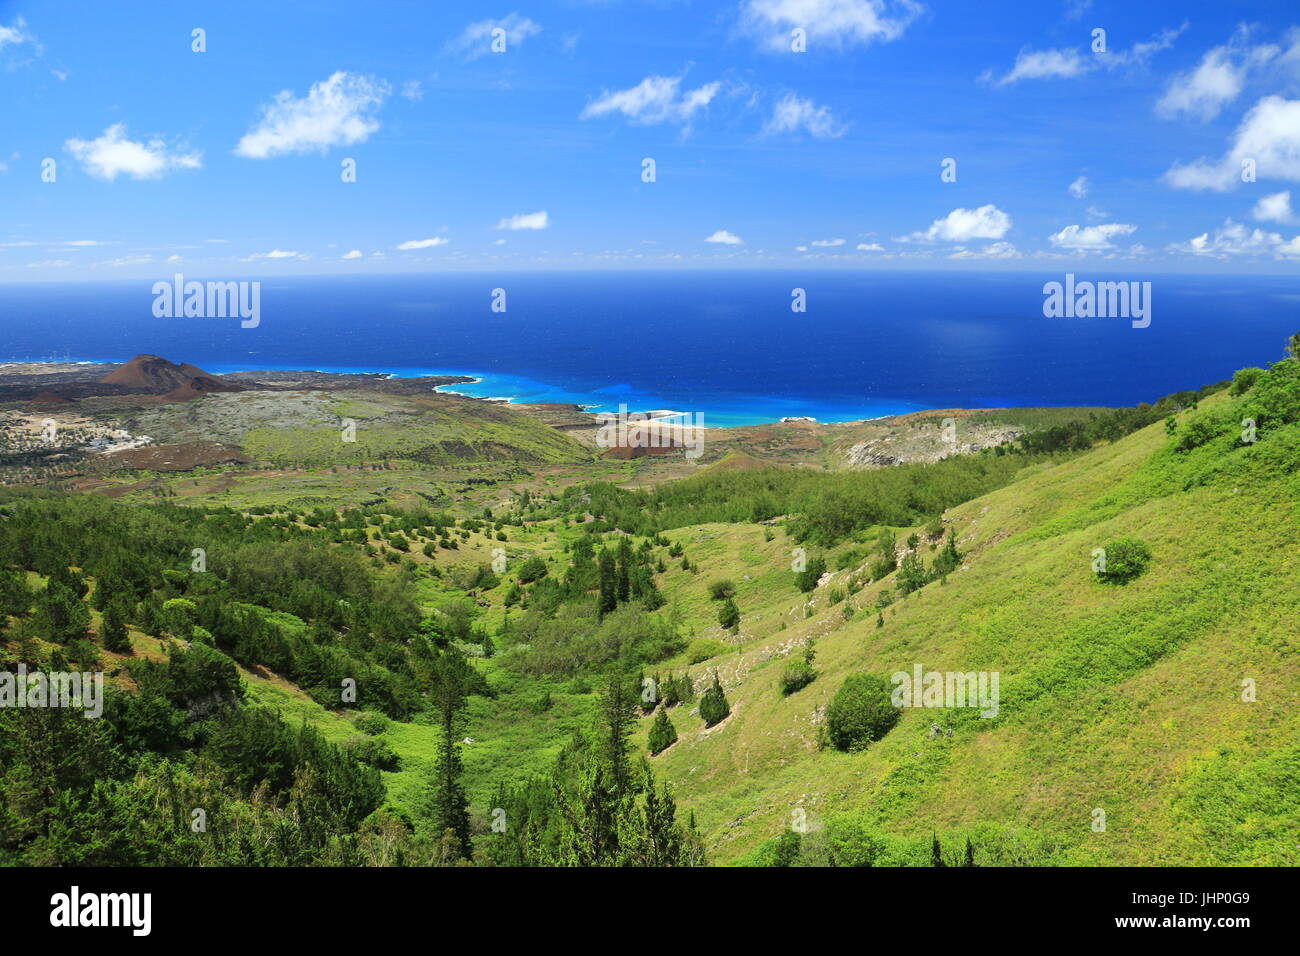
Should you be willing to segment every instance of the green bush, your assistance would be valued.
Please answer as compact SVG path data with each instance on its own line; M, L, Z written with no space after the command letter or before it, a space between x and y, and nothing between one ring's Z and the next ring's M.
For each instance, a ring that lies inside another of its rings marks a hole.
M813 666L815 658L815 650L812 641L809 641L800 659L788 663L782 674L780 682L782 694L786 697L811 683L816 678L817 673Z
M713 685L701 696L699 708L700 716L704 719L706 727L714 725L727 717L730 712L729 705L715 671Z
M735 587L731 580L727 579L722 579L712 582L709 586L709 592L711 600L724 600L735 596Z
M1153 557L1149 547L1142 539L1128 537L1112 540L1104 548L1104 569L1098 572L1099 578L1112 583L1127 583L1144 573Z
M796 573L795 583L800 591L806 593L812 591L826 571L826 565L823 557L819 556L807 561L805 570Z
M375 711L363 711L358 713L354 719L354 725L363 733L371 736L375 736L384 733L389 727L391 723L390 719L383 714Z
M697 664L730 650L730 646L720 641L710 638L698 638L691 642L686 651L689 663Z
M847 677L827 708L826 717L826 730L831 743L838 749L846 751L860 748L883 737L898 721L901 712L891 703L891 683L881 674L857 674Z
M728 597L724 602L719 611L718 617L719 623L722 627L734 633L738 629L740 621L740 613L738 608L732 599Z
M1259 377L1266 370L1256 367L1249 367L1238 370L1234 375L1230 389L1230 394L1234 396L1240 396L1253 387Z
M678 739L675 728L667 714L666 708L662 708L658 711L648 736L648 747L651 754L656 755L669 747Z

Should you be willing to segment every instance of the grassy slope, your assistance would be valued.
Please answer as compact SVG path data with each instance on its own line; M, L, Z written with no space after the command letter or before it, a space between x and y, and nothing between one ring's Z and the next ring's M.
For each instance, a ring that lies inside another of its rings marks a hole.
M718 660L734 714L710 732L680 707L671 713L682 739L654 762L688 808L695 809L718 860L733 860L785 828L798 805L815 821L835 812L862 811L892 833L911 834L990 823L1028 827L1055 839L1059 863L1300 863L1300 730L1295 628L1298 527L1295 477L1215 483L1185 491L1172 485L1163 427L1157 426L955 509L949 514L970 568L927 587L887 612L883 630L867 612L845 624L838 606L806 619L788 614L798 597L790 585L740 582L757 529L736 529L730 555L722 554L722 537L692 546L693 529L678 534L705 569L693 582L664 592L687 605L700 603L706 582L722 575L736 579L747 629L759 631L744 651ZM849 673L909 670L916 661L933 670L998 670L1002 676L1002 713L992 722L940 710L910 710L884 740L860 755L816 750L814 719ZM1097 583L1090 572L1091 550L1124 533L1143 536L1156 554L1150 572L1124 588ZM817 681L784 700L777 687L782 662L760 660L795 639L820 634ZM1258 681L1259 702L1240 702L1242 679ZM1107 832L1091 832L1091 811L1099 806L1107 811ZM932 723L954 728L954 736L926 737ZM865 606L875 599L871 585L852 600ZM784 632L768 631L780 619L797 621Z

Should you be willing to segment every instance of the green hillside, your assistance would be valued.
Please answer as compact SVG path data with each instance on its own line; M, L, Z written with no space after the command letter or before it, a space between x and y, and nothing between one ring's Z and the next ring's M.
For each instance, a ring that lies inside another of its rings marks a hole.
M0 652L9 665L108 672L113 689L100 722L29 710L0 711L0 861L47 863L494 863L499 865L932 864L935 854L950 864L1294 864L1300 861L1300 679L1296 665L1300 521L1300 362L1293 358L1218 386L1083 420L1061 419L1022 440L956 458L855 472L773 468L737 459L650 490L609 485L607 467L571 462L565 483L537 482L525 469L488 473L463 496L450 482L415 499L392 484L421 474L412 461L359 505L347 505L357 472L315 471L309 495L273 495L274 475L178 506L27 489L0 498ZM893 706L889 675L914 671L997 676L996 706ZM184 806L223 806L217 840L185 831ZM104 836L88 848L78 840L87 827Z

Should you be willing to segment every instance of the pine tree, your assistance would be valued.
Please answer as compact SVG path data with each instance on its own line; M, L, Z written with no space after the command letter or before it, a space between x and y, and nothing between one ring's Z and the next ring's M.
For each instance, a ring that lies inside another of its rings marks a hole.
M626 676L616 670L608 677L605 690L600 702L599 730L602 745L601 750L614 794L619 797L626 792L630 782L630 773L628 763L628 741L634 729L635 711L636 704Z
M649 750L652 755L656 755L668 748L677 740L677 733L664 707L659 709L650 730L648 740Z
M733 632L738 628L740 621L740 612L733 600L729 596L724 602L720 609L718 617L719 622L722 627Z
M706 726L713 726L728 716L731 711L715 670L713 684L701 697L699 707L700 716L704 719Z
M132 649L128 631L125 622L125 616L120 600L112 600L108 604L102 618L101 635L101 643L104 649L116 653L130 653Z
M472 676L472 668L459 652L449 649L433 661L430 674L430 695L441 731L436 761L427 796L426 811L432 819L434 832L440 838L449 831L459 843L458 852L463 857L468 857L471 849L471 838L467 796L460 781L463 770L457 734Z
M598 613L602 617L615 609L618 603L615 575L615 565L613 557L606 551L602 550L598 561L599 579L599 590Z
M931 867L944 867L946 865L942 858L940 844L935 834L932 834L932 858Z

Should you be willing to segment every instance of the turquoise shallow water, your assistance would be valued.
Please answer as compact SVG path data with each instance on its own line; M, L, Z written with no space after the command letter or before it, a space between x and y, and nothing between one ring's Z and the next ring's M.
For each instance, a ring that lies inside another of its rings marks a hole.
M794 415L839 422L929 408L1022 405L1128 405L1226 378L1237 368L1278 359L1284 339L1300 327L1300 277L1080 274L1080 280L1139 279L1152 282L1152 322L1143 330L1122 319L1044 318L1042 287L1059 273L819 272L524 273L496 276L463 274L354 278L261 278L261 323L247 330L229 318L156 318L150 282L0 285L0 361L58 357L119 362L146 351L220 372L250 369L377 371L396 375L465 374L480 380L453 389L477 396L584 404L600 410L664 408L703 415L706 425L752 424ZM496 313L489 308L494 287L508 290L508 312ZM790 312L793 288L806 290L807 313Z

